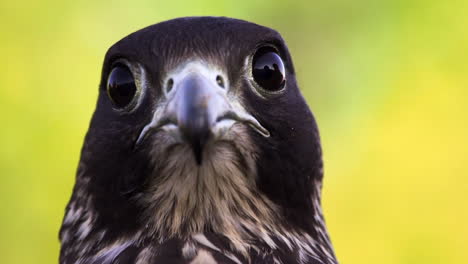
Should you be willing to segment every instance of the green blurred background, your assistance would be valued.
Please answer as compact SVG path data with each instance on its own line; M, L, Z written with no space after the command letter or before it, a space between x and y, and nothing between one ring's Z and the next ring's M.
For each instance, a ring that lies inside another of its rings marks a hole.
M167 1L24 1L0 0L0 7L0 144L0 263L57 263L59 247L57 234L72 187L82 142L95 105L103 56L109 46L128 34L148 25L175 17L193 15L221 15L244 19L275 28L281 32L289 45L302 89L320 124L325 160L324 210L337 254L342 263L468 263L468 107L468 1L403 0L389 1L354 0L308 1L213 1L189 2Z

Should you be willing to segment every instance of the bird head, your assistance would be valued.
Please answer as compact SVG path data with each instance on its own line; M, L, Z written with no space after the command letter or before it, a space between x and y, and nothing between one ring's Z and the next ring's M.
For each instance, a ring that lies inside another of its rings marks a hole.
M275 230L304 230L315 233L313 225L319 197L322 167L320 142L315 120L298 87L291 56L282 37L274 30L248 22L226 18L196 17L177 19L153 25L131 34L113 45L105 56L97 104L84 144L74 192L69 208L81 206L89 209L93 230L106 230L106 236L135 233L143 229L146 236L155 238L182 237L195 233L209 231L226 235L234 245L255 234L264 237Z

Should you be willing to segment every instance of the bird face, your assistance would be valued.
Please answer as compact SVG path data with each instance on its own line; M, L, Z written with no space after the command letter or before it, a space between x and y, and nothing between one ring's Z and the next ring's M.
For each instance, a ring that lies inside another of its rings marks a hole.
M185 239L194 234L209 232L220 234L237 250L246 252L246 241L258 239L273 247L273 234L289 238L289 234L305 232L310 236L316 236L320 203L319 195L322 175L321 149L315 121L297 86L293 64L285 43L276 31L254 24L234 19L233 18L183 18L157 24L131 34L111 47L105 57L97 105L83 148L76 184L62 231L75 225L73 212L80 208L88 212L88 232L79 236L86 237L94 232L111 241L125 238L134 241L163 240L175 237Z
M148 133L160 130L173 137L173 142L169 145L188 145L198 166L202 165L204 150L205 146L211 141L210 147L223 140L226 134L235 123L249 124L252 129L265 137L269 137L269 132L250 114L245 110L236 96L228 96L229 84L224 81L226 74L214 67L210 69L209 65L204 65L203 61L188 61L174 71L170 72L163 83L168 84L156 109L151 122L143 128L135 144L140 144ZM206 159L211 159L212 155L206 155ZM209 150L204 152L210 154ZM274 71L268 68L269 71Z

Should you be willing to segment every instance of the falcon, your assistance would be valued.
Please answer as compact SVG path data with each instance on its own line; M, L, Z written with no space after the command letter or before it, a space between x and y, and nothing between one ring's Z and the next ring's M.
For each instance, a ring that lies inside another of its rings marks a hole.
M147 27L129 35L116 43L108 50L104 60L97 104L83 146L72 195L68 204L60 232L60 263L122 264L195 263L286 263L332 264L337 262L324 221L321 205L323 169L320 139L315 120L299 89L291 56L283 39L275 30L242 20L220 17L190 17L171 20Z

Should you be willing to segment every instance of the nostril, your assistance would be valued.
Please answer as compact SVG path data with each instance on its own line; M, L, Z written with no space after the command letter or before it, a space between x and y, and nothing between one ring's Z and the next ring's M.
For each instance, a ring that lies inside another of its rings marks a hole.
M173 87L174 83L173 79L171 77L167 82L167 87L166 89L167 93L171 91Z
M217 75L216 80L217 84L222 88L225 88L224 81L223 77L219 75Z

